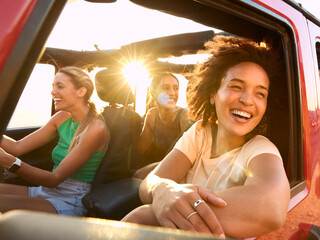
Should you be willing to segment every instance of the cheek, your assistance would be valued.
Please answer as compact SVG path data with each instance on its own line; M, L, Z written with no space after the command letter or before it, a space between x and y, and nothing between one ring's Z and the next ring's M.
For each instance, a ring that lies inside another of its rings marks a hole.
M259 101L258 107L260 115L261 113L261 118L262 118L266 111L267 105L267 100L263 100Z

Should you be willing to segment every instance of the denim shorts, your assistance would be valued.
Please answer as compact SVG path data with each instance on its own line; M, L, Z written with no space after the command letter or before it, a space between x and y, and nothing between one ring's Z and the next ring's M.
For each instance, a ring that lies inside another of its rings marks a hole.
M68 178L63 182L56 187L52 188L48 188L43 186L35 187L29 187L29 197L41 198L49 201L56 209L58 214L64 215L75 216L84 216L87 212L83 205L81 201L85 194L87 194L91 189L91 183L72 179Z

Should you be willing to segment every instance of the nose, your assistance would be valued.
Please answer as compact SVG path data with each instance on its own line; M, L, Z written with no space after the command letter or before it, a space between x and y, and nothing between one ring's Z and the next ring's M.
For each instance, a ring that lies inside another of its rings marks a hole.
M171 95L175 95L175 92L173 88L171 88L168 90L168 94Z
M56 93L56 90L53 88L52 87L51 94L53 97Z
M239 100L241 100L239 101L245 105L252 105L253 103L253 94L251 92L247 91L243 92Z

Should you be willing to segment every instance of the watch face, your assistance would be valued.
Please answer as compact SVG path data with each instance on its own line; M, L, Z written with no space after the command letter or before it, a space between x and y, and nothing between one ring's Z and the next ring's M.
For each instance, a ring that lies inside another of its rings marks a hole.
M20 166L16 164L14 164L8 168L8 171L14 173L20 168Z

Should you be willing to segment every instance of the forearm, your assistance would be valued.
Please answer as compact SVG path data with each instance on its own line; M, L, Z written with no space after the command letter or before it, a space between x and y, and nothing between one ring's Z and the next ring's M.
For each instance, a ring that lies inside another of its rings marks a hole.
M41 185L49 187L54 187L56 186L64 180L60 177L58 177L56 173L40 169L32 166L24 162L22 162L20 167L15 173L20 177L35 185ZM5 168L7 168L12 165L15 161L16 157L10 154L5 153L4 155L2 151L1 160L1 166Z
M17 141L4 135L1 141L0 146L3 149L8 153L9 153L15 156L20 156L21 154L19 150L19 141Z
M224 208L218 208L211 205L210 206L214 212L226 234L227 235L238 238L244 238L258 236L276 230L282 226L285 220L288 205L289 195L285 194L281 196L277 195L275 191L270 191L259 189L255 186L239 186L215 193L221 198L227 202L227 206Z
M149 174L145 180L141 183L139 191L140 198L143 204L148 204L152 203L153 199L153 193L156 192L161 194L165 188L170 187L168 186L176 185L177 183L169 179L167 179L161 178L153 174Z
M31 183L36 185L40 185L48 187L55 187L60 184L63 180L61 179L53 172L34 167L24 162L23 161L20 168L16 173L17 175L23 179Z

